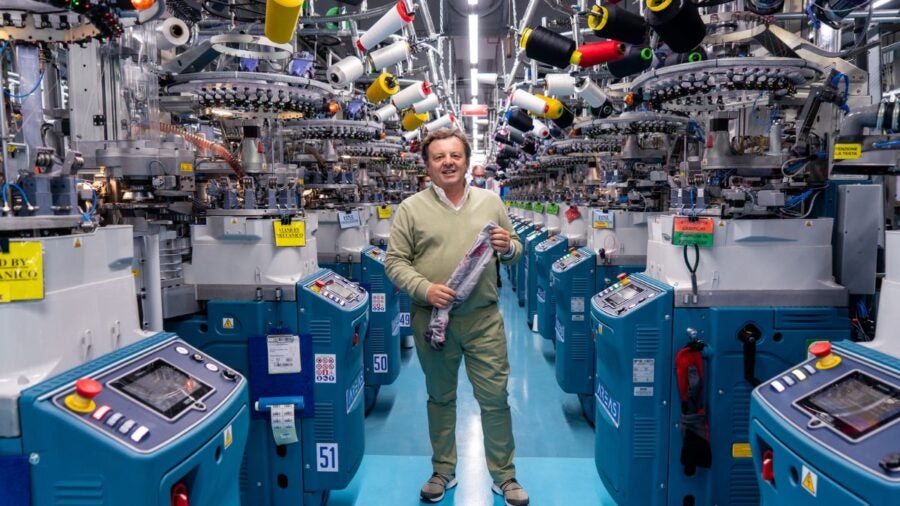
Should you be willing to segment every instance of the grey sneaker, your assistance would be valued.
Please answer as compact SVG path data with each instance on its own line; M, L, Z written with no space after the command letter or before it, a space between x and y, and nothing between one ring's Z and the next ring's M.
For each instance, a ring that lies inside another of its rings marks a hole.
M492 486L492 490L494 493L503 497L505 501L506 506L527 506L529 503L529 498L527 493L517 481L514 477L499 485L494 483Z
M444 497L445 491L452 488L458 484L455 476L446 476L435 471L422 488L420 492L421 500L425 502L434 503L441 501Z

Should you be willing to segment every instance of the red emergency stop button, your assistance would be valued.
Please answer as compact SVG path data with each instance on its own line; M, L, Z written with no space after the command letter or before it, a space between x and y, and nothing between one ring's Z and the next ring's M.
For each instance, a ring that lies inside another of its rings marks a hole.
M627 278L627 273L623 272L617 275L617 279L621 281Z
M65 398L65 403L67 407L73 411L80 413L89 413L93 412L96 406L93 400L103 389L102 385L95 380L87 378L83 378L76 381L75 388L75 393L71 394Z
M818 358L816 364L816 368L822 370L830 369L836 367L841 361L841 357L832 353L832 347L830 342L826 341L818 341L809 346L809 352Z
M189 502L188 493L187 487L182 483L178 483L172 488L171 497L171 506L189 506Z
M762 480L769 482L774 481L774 472L773 453L771 449L769 449L764 452L762 461L761 476Z

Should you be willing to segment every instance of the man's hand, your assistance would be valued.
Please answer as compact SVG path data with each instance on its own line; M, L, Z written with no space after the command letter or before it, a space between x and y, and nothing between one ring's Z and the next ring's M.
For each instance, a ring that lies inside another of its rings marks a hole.
M490 239L492 248L501 255L506 254L510 251L511 237L508 231L500 227L495 227L491 229L491 234Z
M429 304L440 309L447 309L453 301L457 293L446 285L434 283L427 289L426 298Z

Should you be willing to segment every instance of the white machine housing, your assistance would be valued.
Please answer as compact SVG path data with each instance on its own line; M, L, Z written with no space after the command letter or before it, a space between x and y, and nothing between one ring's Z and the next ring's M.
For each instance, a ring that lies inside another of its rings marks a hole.
M602 259L598 254L597 263L621 265L642 265L646 261L648 237L648 222L654 220L661 213L654 213L617 210L611 210L614 219L612 228L595 228L592 220L588 235L587 246L594 251L605 250L607 260ZM596 208L591 208L591 221Z
M573 247L582 246L587 245L587 235L590 217L590 211L589 207L582 205L564 205L560 207L561 221L561 226L560 233L568 237L569 245ZM566 215L570 207L576 207L580 214L580 216L570 222Z
M339 214L348 212L346 210L328 209L309 211L308 214L315 215L318 219L317 245L319 263L359 263L362 250L370 245L370 228L371 216L375 211L373 206L358 206L350 209L359 213L360 225L342 229L339 220Z
M885 231L885 264L886 272L881 284L881 290L879 298L879 310L877 314L876 336L872 342L862 344L889 355L900 358L900 341L897 330L900 323L900 312L895 312L896 308L900 307L900 231Z

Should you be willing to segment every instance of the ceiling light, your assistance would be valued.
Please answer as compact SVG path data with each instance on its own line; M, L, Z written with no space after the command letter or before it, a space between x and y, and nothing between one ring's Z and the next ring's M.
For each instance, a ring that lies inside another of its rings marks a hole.
M473 6L477 5L478 4L478 0L468 0L468 5Z
M477 67L472 67L470 71L470 93L473 98L477 96L478 92L478 82L477 78L479 73Z
M891 2L893 0L877 0L872 4L872 8L875 9L887 4ZM470 1L470 5L472 5L472 0L468 0Z
M478 17L475 13L468 16L468 29L469 43L470 63L474 64L478 63Z

